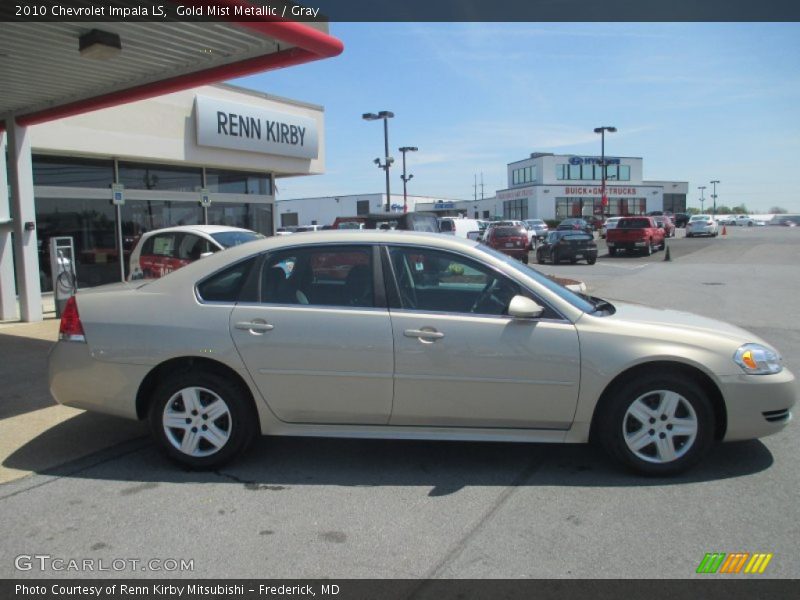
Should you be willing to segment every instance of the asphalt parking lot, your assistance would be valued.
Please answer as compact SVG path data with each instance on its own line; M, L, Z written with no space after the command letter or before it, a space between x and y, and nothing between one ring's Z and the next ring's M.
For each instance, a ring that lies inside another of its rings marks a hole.
M213 474L184 471L163 460L139 425L53 406L46 396L44 362L54 322L29 333L28 325L0 328L0 348L8 359L0 368L9 385L0 390L0 439L15 439L3 447L2 467L7 475L0 488L3 543L0 549L0 578L78 576L82 573L14 569L19 554L45 554L61 558L193 559L194 571L168 573L176 577L419 578L431 577L482 578L691 578L706 552L763 552L775 554L765 575L790 579L800 572L800 510L796 497L800 472L798 423L765 440L720 445L698 468L679 478L646 479L625 473L591 446L575 446L280 438L260 440L245 458ZM788 368L800 375L800 228L729 228L726 238L670 239L671 262L660 251L650 257L608 257L602 244L596 265L541 265L539 270L585 281L592 295L694 312L739 324L781 349ZM92 573L96 576L164 576L162 571Z

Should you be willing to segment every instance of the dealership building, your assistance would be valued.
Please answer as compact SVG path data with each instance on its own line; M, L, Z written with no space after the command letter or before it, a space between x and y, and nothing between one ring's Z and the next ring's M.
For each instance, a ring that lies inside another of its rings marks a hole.
M139 27L122 22L53 22L44 36L38 23L16 23L4 25L4 92L0 97L0 162L0 319L42 320L42 292L53 288L50 240L65 241L64 259L52 257L58 268L75 267L78 286L91 286L124 279L132 246L142 232L171 225L222 224L249 228L270 235L275 227L275 185L276 179L322 173L325 167L323 107L227 85L218 82L336 56L344 50L341 42L327 33L327 23L301 23L265 18L239 22L222 16L215 22L191 23L166 18L163 23ZM219 4L234 8L239 0L219 0Z
M498 191L490 198L454 202L419 204L417 210L428 210L444 215L459 214L474 218L487 218L560 220L565 218L598 215L614 216L635 215L659 210L677 212L685 212L689 182L643 180L643 159L639 157L606 157L606 207L602 203L602 158L597 156L561 155L537 152L525 159L507 164L507 187Z

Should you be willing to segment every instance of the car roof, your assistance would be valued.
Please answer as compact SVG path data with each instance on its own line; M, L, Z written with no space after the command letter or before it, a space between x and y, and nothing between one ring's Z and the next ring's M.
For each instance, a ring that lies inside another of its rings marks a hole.
M250 232L250 230L236 227L219 225L182 225L152 230L144 233L143 236L149 236L154 234L178 232L186 232L206 234L210 235L215 233L230 232L241 232L245 231Z

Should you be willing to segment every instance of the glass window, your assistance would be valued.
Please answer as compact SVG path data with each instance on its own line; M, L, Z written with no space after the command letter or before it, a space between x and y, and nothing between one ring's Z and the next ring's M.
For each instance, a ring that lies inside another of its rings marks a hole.
M34 155L32 159L34 186L54 186L100 188L109 188L114 179L113 161L38 155Z
M573 165L568 165L569 173L569 180L581 180L581 165Z
M595 165L588 164L584 164L582 167L582 179L589 180L593 180L596 178L600 178L595 176ZM601 175L601 167L598 167L597 171L597 175Z
M332 248L303 248L274 253L265 261L261 276L261 302L267 303L357 307L371 307L375 306L372 264L372 248L365 246L344 246Z
M511 299L521 291L520 286L489 268L460 255L425 248L391 247L390 253L394 274L400 294L400 301L402 309L439 312L498 315L506 314Z
M213 275L204 281L197 285L198 294L202 300L214 302L235 302L239 300L241 290L256 259L251 258L236 264Z
M165 190L191 192L199 190L202 186L202 169L176 166L119 162L119 182L125 185L127 189Z
M630 181L630 165L619 165L618 168L619 180L624 181Z
M239 203L213 202L207 209L208 224L233 226L258 232L264 235L273 235L273 203ZM296 222L289 225L297 225ZM283 227L288 225L284 222Z
M203 222L202 211L198 203L151 200L146 201L138 200L126 200L125 204L121 207L123 235L136 237L145 232L170 226L199 224Z
M556 167L556 180L563 180L568 179L568 165L564 164L557 164Z
M618 170L618 165L606 165L606 180L617 180L619 175Z
M72 238L75 252L75 269L79 287L89 287L119 281L120 277L119 256L115 226L115 211L109 200L62 198L35 198L40 276L40 284L43 291L52 291L50 255L50 238L65 236ZM125 258L126 262L133 244L125 243Z
M227 248L236 246L253 241L265 238L262 234L244 231L224 231L226 232L211 233L211 237L224 248Z
M369 214L370 210L369 204L369 200L358 200L356 203L356 215L364 215Z
M264 173L254 173L213 169L206 169L206 186L210 192L221 193L253 194L264 195L272 195L271 179L269 175Z

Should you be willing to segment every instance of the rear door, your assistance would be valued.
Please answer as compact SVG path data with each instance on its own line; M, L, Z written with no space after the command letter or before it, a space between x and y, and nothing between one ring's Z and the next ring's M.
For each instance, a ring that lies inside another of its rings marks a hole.
M377 249L367 245L346 245L342 246L303 246L269 254L259 274L259 302L239 303L231 314L230 331L239 353L265 400L280 420L296 423L359 424L387 424L390 415L392 400L393 343L390 318L382 288L375 285Z

